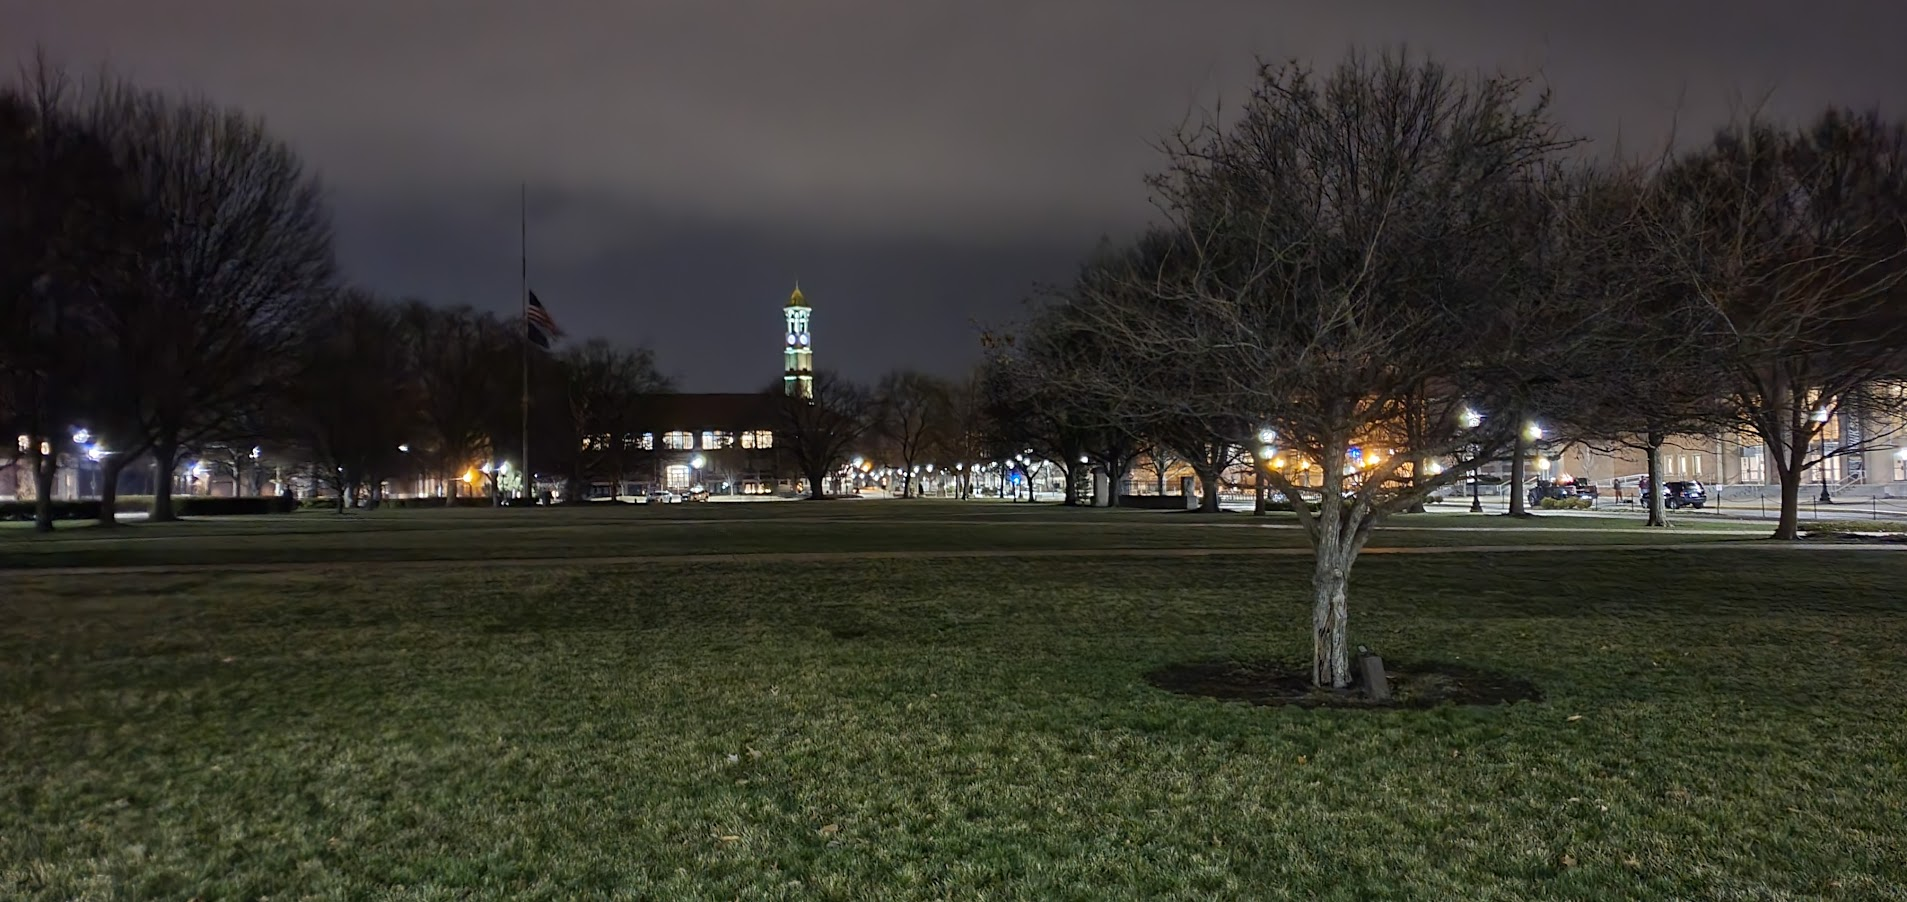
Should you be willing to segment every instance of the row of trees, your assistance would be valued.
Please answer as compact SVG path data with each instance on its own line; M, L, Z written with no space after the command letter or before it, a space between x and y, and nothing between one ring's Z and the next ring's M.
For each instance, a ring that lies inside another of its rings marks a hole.
M18 434L43 439L23 446L42 501L49 496L59 448L44 437L64 435L80 418L114 453L101 462L109 492L126 462L147 454L168 474L184 450L218 436L258 432L266 397L287 375L309 311L327 298L335 280L329 221L317 180L255 119L204 101L159 94L108 76L80 85L41 60L0 96L0 312L0 417ZM172 517L168 482L161 481L152 513L158 520Z
M152 518L173 519L171 477L183 456L228 460L235 478L252 448L267 444L278 458L299 462L343 499L394 476L431 472L450 477L476 459L498 458L525 439L521 403L526 383L535 394L534 453L573 478L625 451L619 443L589 448L582 437L626 429L634 396L666 387L648 352L591 340L552 356L525 356L522 322L470 310L382 300L342 285L335 268L329 215L318 179L254 117L201 100L151 91L107 74L80 82L40 59L0 92L0 339L0 427L30 439L6 450L25 459L40 502L39 526L51 529L50 492L70 430L84 429L100 462L101 526L113 526L119 477L136 460L151 460L155 473Z
M1517 77L1456 72L1429 61L1355 55L1330 72L1266 65L1242 110L1171 136L1164 169L1150 180L1161 222L1131 244L1104 246L992 355L998 397L1037 411L1072 443L1047 452L1054 461L1096 460L1121 473L1115 461L1148 438L1163 442L1212 483L1232 450L1268 442L1322 480L1307 489L1289 468L1260 468L1269 484L1294 500L1314 550L1314 679L1323 686L1349 684L1347 575L1375 525L1491 463L1507 460L1520 487L1534 418L1564 427L1567 439L1642 446L1661 486L1655 452L1670 435L1738 430L1766 444L1784 496L1776 537L1794 538L1802 473L1828 453L1854 453L1882 437L1871 430L1828 449L1821 430L1844 410L1870 426L1900 423L1907 366L1907 130L1876 115L1834 109L1797 128L1746 115L1697 149L1641 161L1593 158L1552 121L1548 98ZM1359 459L1355 448L1404 448L1386 460Z

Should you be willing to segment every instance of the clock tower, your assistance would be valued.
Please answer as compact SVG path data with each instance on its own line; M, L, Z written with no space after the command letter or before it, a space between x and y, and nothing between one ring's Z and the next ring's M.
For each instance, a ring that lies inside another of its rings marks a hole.
M784 312L786 328L785 345L784 393L789 397L813 399L813 372L810 336L811 311L797 283L785 306Z

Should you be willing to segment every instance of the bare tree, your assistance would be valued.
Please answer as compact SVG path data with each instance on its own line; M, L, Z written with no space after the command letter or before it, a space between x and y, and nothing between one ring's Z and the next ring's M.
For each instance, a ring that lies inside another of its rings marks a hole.
M890 445L901 465L904 499L913 495L916 468L928 459L934 436L945 429L945 422L950 415L951 389L945 381L927 374L903 369L884 376L875 390L876 434Z
M1314 497L1318 506L1293 505L1314 549L1313 677L1322 686L1350 684L1346 580L1375 524L1511 449L1519 425L1507 417L1472 415L1504 401L1500 386L1532 360L1562 364L1555 348L1513 347L1483 317L1509 298L1532 298L1530 232L1503 212L1507 205L1525 204L1546 160L1561 146L1542 97L1531 101L1524 81L1496 76L1459 76L1433 63L1355 56L1321 79L1302 66L1267 67L1234 124L1205 126L1170 141L1170 168L1152 183L1176 236L1167 260L1130 270L1131 290L1099 292L1075 299L1076 315L1126 352L1116 370L1078 372L1073 379L1143 422L1196 415L1219 429L1242 416L1261 416L1281 450L1315 463L1321 485L1303 492L1286 470L1264 468L1269 482L1289 498ZM1420 387L1421 445L1403 454L1405 399ZM1412 473L1412 459L1452 460L1441 473ZM1206 380L1204 392L1183 390L1192 372Z
M519 427L520 350L518 330L491 315L478 313L467 307L437 308L412 299L401 307L398 322L418 385L421 424L427 436L423 447L415 451L424 455L447 485L454 486L458 475L477 458L490 461Z
M141 451L150 451L157 474L151 517L173 520L171 481L181 450L218 435L263 404L286 374L290 354L312 309L329 294L334 270L329 220L319 185L289 148L267 131L260 119L201 100L183 99L145 90L105 74L84 93L74 110L110 149L157 225L139 248L140 276L104 296L101 379L115 380L109 390L128 429L106 465L105 485L115 485L119 469ZM110 502L102 503L101 524L111 524L113 513Z
M809 499L818 500L826 498L825 479L846 460L849 450L874 427L872 395L866 389L830 371L822 370L814 374L812 398L783 397L779 384L769 391L776 396L780 415L774 438L776 448L789 448L799 469L809 483Z
M1077 478L1089 464L1088 443L1094 428L1104 423L1104 416L1085 396L1064 392L1058 383L1047 375L1043 362L1054 355L1039 348L1037 341L1021 346L1033 348L1030 352L1011 353L1012 343L1004 344L990 356L982 386L988 419L994 428L991 440L998 459L1008 460L1020 455L1035 462L1025 471L1029 481L1027 501L1033 501L1032 480L1047 464L1059 468L1064 484L1063 505L1077 505Z
M296 354L297 366L286 401L293 435L310 457L314 477L329 485L335 493L340 514L365 487L371 488L375 504L378 485L403 469L405 450L414 436L417 382L410 369L412 361L397 328L398 310L367 294L349 291L332 300L313 319L313 329Z
M951 466L956 474L959 498L965 499L973 496L973 482L977 475L976 466L988 456L988 435L992 427L987 418L986 401L983 390L983 367L950 386L948 411L942 422L942 428L932 439L935 454L943 470Z
M138 282L136 249L154 226L140 194L105 142L71 108L75 91L62 72L41 54L23 68L16 84L0 87L0 323L0 414L9 434L29 437L18 448L9 440L5 452L16 452L29 463L37 499L36 528L50 531L52 482L63 450L98 456L99 445L82 448L65 443L71 428L86 428L92 410L110 400L113 391L97 378L102 369L91 360L102 339L102 299Z
M657 370L652 353L646 349L624 349L598 338L564 350L556 359L566 390L571 499L581 499L580 484L588 473L608 476L613 499L618 496L633 448L629 434L637 427L636 408L643 395L668 390L668 380Z
M1674 162L1659 179L1663 199L1654 235L1671 259L1682 291L1699 306L1714 350L1729 373L1729 403L1742 426L1764 442L1783 494L1775 539L1797 537L1800 487L1807 471L1832 457L1864 451L1891 435L1904 406L1899 386L1907 370L1907 315L1900 302L1907 265L1907 129L1870 114L1831 109L1808 126L1787 132L1754 116L1720 131L1709 147ZM1831 424L1842 426L1841 441L1830 449L1826 436ZM1848 426L1895 423L1856 435Z
M1594 378L1571 380L1550 419L1586 445L1602 450L1630 448L1644 453L1651 491L1644 501L1649 526L1664 526L1661 448L1674 435L1711 433L1729 427L1727 372L1714 348L1704 307L1677 280L1650 227L1654 194L1651 174L1638 166L1615 162L1575 171L1580 180L1568 194L1575 202L1562 210L1568 219L1563 234L1575 237L1568 265L1559 267L1597 316L1591 326L1601 362Z

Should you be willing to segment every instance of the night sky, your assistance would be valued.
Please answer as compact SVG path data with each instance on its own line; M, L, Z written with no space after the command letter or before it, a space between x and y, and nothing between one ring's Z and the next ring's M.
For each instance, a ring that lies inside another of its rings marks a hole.
M1703 135L1732 108L1765 97L1779 115L1808 115L1830 101L1907 115L1907 3L1881 0L1435 3L966 0L962 2L758 2L602 0L0 0L0 57L18 61L38 43L73 69L109 64L147 84L192 90L260 114L322 174L333 197L342 260L351 279L383 292L514 313L518 302L518 183L529 183L531 285L568 332L650 345L685 390L742 392L767 386L780 373L780 307L797 277L814 308L817 363L865 380L902 365L955 375L977 359L976 323L1012 320L1036 281L1065 279L1101 234L1127 235L1151 214L1141 176L1159 162L1150 142L1199 107L1242 97L1255 56L1335 62L1348 47L1409 45L1454 64L1500 66L1546 79L1566 125L1585 136L1634 148Z

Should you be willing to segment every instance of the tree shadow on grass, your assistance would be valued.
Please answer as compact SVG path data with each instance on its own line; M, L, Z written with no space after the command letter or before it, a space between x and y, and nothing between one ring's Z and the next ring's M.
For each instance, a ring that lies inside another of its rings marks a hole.
M1387 668L1392 698L1374 700L1359 688L1340 691L1313 686L1308 666L1279 661L1216 660L1168 665L1146 673L1144 679L1154 687L1181 695L1247 703L1262 706L1428 709L1447 704L1480 706L1544 700L1540 691L1528 681L1454 664L1433 661L1402 663Z

